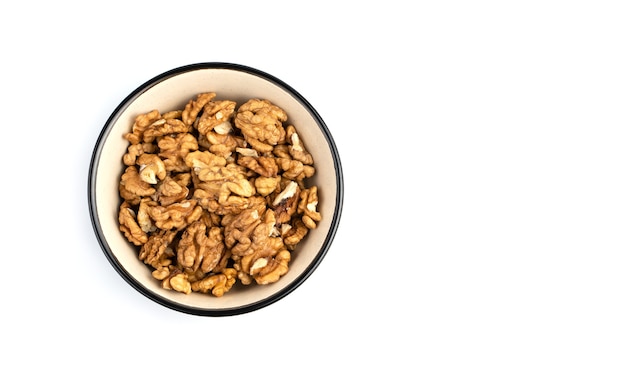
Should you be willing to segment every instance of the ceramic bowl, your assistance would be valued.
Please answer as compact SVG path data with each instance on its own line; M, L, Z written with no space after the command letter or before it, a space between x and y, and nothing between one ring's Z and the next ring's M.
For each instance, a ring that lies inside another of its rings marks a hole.
M302 284L315 270L328 252L338 227L343 203L343 177L339 155L329 129L311 104L293 88L274 76L253 68L231 63L199 63L173 69L148 80L126 97L112 113L103 128L96 142L89 169L88 184L88 200L91 219L97 240L110 264L129 285L151 300L176 311L202 316L222 316L246 313L265 307L280 300ZM310 231L293 252L288 272L276 282L268 285L236 285L221 298L194 292L186 294L164 289L159 281L152 277L150 268L138 259L138 247L129 243L119 229L118 214L121 199L117 188L124 169L122 158L128 147L128 142L122 135L129 132L136 116L154 109L164 112L183 108L187 101L204 92L216 92L217 98L234 100L239 105L251 98L266 99L283 109L290 119L283 125L293 124L315 161L316 174L308 180L308 185L317 185L319 190L318 211L324 216L317 228Z

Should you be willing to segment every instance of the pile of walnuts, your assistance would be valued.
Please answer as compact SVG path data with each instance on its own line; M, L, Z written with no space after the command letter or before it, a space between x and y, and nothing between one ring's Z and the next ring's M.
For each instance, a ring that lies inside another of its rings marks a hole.
M318 195L317 186L306 187L305 180L314 174L313 159L292 125L282 126L289 119L284 111L267 100L251 99L239 106L232 100L215 100L216 93L200 93L182 109L161 114L157 109L137 116L130 132L123 136L130 142L123 159L125 170L120 179L119 190L122 201L119 210L120 230L131 243L139 247L139 259L152 268L152 276L161 281L164 288L186 293L199 292L222 297L238 280L242 285L274 283L287 272L293 249L322 218L317 209Z

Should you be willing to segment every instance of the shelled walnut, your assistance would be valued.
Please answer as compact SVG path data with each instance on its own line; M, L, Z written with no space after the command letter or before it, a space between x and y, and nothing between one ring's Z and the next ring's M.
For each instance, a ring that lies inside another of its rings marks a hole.
M288 272L294 249L322 219L318 206L318 187L307 182L315 173L313 157L307 150L295 126L289 124L286 112L268 100L251 99L240 105L231 100L218 100L215 92L204 92L189 100L182 110L169 110L162 114L158 109L137 116L124 137L130 144L122 158L125 168L118 185L121 200L118 217L121 231L129 242L138 247L138 259L150 267L153 276L164 288L187 294L193 292L221 297L237 283L245 285L274 283Z

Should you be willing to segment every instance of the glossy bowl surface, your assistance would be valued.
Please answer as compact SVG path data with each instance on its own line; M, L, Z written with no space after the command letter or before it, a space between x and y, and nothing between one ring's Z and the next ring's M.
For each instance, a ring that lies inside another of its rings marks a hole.
M214 316L234 315L253 311L278 301L294 290L312 274L328 252L339 225L343 201L343 175L338 151L330 132L321 117L307 100L294 89L274 76L250 67L229 63L199 63L173 69L148 80L125 98L107 120L95 144L89 169L88 184L88 200L91 219L97 239L106 257L117 272L135 289L152 300L174 310L195 315ZM121 159L129 144L122 135L129 132L136 116L154 109L164 112L183 108L187 101L202 92L216 92L218 99L231 99L240 104L252 98L267 99L285 110L289 118L286 122L295 126L306 148L314 156L316 173L307 184L319 187L319 210L323 217L317 228L312 230L293 252L289 271L278 282L268 285L236 286L220 298L197 293L185 294L163 289L158 281L152 277L150 269L137 258L138 249L129 243L119 230L118 209L121 201L118 191L119 180L124 168Z

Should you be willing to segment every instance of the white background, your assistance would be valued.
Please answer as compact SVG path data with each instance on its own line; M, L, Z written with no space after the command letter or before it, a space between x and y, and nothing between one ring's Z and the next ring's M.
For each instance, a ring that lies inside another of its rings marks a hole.
M164 2L4 2L0 22L3 168L1 192L3 223L1 369L13 379L198 379L353 379L488 380L624 380L626 376L626 112L626 10L619 1L545 1L323 2ZM131 288L109 265L95 238L87 208L87 175L92 149L107 118L126 95L147 80L174 67L213 60L254 66L287 82L312 103L330 128L341 155L345 178L345 203L340 227L332 247L316 272L298 289L276 304L246 315L221 318L198 317L175 312L150 301Z

